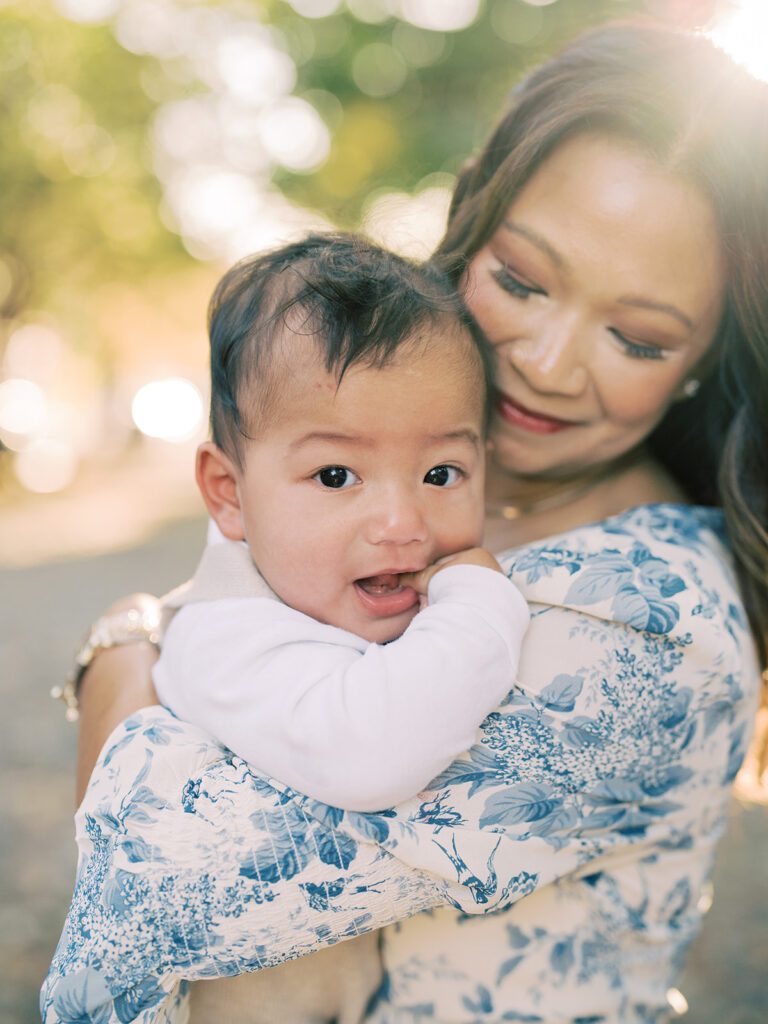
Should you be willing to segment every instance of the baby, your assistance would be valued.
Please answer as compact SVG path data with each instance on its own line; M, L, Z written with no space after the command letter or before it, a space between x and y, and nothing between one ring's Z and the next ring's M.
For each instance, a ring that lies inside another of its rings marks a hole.
M160 700L180 717L204 727L258 770L318 800L349 811L377 811L413 797L473 742L478 725L514 685L521 639L528 624L527 605L491 555L481 548L485 442L491 371L488 346L450 286L436 270L412 264L352 236L316 236L234 266L214 292L210 313L213 441L200 446L196 478L215 528L194 580L166 601L173 615L154 674ZM380 974L375 939L368 935L270 971L192 985L191 1014L194 1023L305 1024L335 1019L344 1024L359 1021Z

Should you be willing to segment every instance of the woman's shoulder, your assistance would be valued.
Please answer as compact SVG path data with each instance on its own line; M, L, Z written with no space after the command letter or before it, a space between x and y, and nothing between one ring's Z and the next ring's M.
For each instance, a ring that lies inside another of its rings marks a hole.
M710 622L715 618L734 638L746 635L747 626L725 537L723 515L720 509L674 503L640 505L613 516L502 554L499 560L530 603L563 607L586 612L595 617L655 633L688 632L696 619Z

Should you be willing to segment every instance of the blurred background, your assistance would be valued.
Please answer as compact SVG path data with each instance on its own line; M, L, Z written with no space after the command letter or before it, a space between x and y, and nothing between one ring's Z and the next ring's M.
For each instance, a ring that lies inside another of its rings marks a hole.
M586 26L614 17L645 13L710 32L757 76L768 77L768 3L761 0L148 0L0 0L0 673L2 786L0 790L0 1020L5 1024L35 1021L37 991L58 937L72 885L75 860L72 836L74 731L46 695L66 672L79 635L111 599L135 588L163 592L191 573L203 540L204 524L192 477L193 451L206 432L206 304L213 285L232 260L321 226L358 229L402 253L426 257L441 235L455 173L481 142L519 74ZM749 1024L768 1020L768 816L764 807L734 803L731 827L717 868L714 905L680 991L669 998L691 1022Z

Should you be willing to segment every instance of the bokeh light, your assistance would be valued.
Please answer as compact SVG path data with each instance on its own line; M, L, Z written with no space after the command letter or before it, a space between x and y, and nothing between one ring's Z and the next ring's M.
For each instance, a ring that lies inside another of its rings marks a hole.
M146 436L172 442L179 442L191 439L200 429L203 417L203 402L201 394L191 381L181 378L171 378L150 382L139 389L134 396L131 407L132 418L137 428Z
M159 58L171 59L184 53L184 47L189 38L189 25L181 20L179 9L163 0L134 0L121 5L115 24L115 35L119 42L126 50L140 55L149 54Z
M499 37L516 46L523 46L533 41L542 30L544 19L542 11L537 7L529 5L513 4L504 5L493 5L490 12L491 24Z
M218 43L215 55L216 68L226 90L230 95L251 106L259 107L290 92L294 87L296 79L296 66L289 56L275 47L266 33L252 31L236 36L225 36Z
M24 487L33 492L45 494L62 490L72 482L77 471L78 459L72 444L64 440L49 438L41 438L34 441L17 455L14 466L17 477Z
M333 230L334 226L328 219L289 202L279 191L273 190L264 193L263 197L264 203L260 213L231 234L227 241L226 255L228 261L235 261L255 252L261 251L282 244L298 240L310 231L326 231Z
M422 29L404 22L400 22L395 25L392 35L393 45L411 67L421 68L430 66L440 59L446 52L446 36L441 32Z
M211 152L216 152L219 139L219 122L216 96L199 95L190 98L162 104L155 115L153 133L156 150L155 159L161 173L164 166L172 167L175 162L182 163L210 159Z
M341 5L341 0L288 0L288 2L295 12L303 17L312 18L320 18L328 16L335 13Z
M35 323L28 323L12 331L7 343L3 360L3 370L7 376L26 378L41 383L46 383L52 379L61 365L64 353L64 342L60 335L50 327Z
M44 390L33 381L22 378L11 378L0 383L0 435L8 448L17 448L14 438L22 440L43 430L47 423L48 405Z
M412 24L422 28L439 31L456 31L466 28L474 22L479 12L480 0L442 0L438 3L433 0L400 0L399 12L401 17Z
M258 133L265 150L276 164L295 172L306 173L316 169L323 164L329 155L331 142L329 131L319 114L306 100L294 96L286 98L272 105L262 113L258 123Z
M362 228L365 233L379 244L402 255L417 259L425 259L431 255L444 232L452 190L446 185L433 184L429 187L423 187L413 195L397 192L380 194L371 200L365 212Z
M104 173L114 162L117 150L114 140L105 130L94 124L82 124L71 130L63 141L62 155L67 166L74 176L95 177Z
M380 42L375 42L362 47L354 56L352 66L352 76L359 89L370 97L379 98L392 95L402 88L407 76L407 67L402 57L392 45Z
M56 8L65 16L75 21L86 23L97 22L105 20L114 14L120 6L120 0L54 0Z
M83 100L64 84L48 84L39 89L26 107L25 118L28 125L35 133L52 140L64 139L81 124L86 114Z
M181 171L168 181L166 195L178 223L178 227L186 244L191 243L191 254L210 259L222 251L232 234L258 215L263 205L262 191L250 176L221 167L193 165L188 171Z
M395 13L396 5L395 0L346 0L347 7L354 17L365 23L372 24L379 24L386 21Z

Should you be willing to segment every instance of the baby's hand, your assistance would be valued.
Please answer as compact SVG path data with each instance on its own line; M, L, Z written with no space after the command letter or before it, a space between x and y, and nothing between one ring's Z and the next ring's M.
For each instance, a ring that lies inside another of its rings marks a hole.
M461 565L476 565L503 572L496 558L484 548L474 547L444 557L431 564L419 572L403 574L401 578L401 585L413 587L420 595L426 596L429 582L436 573L450 566Z

